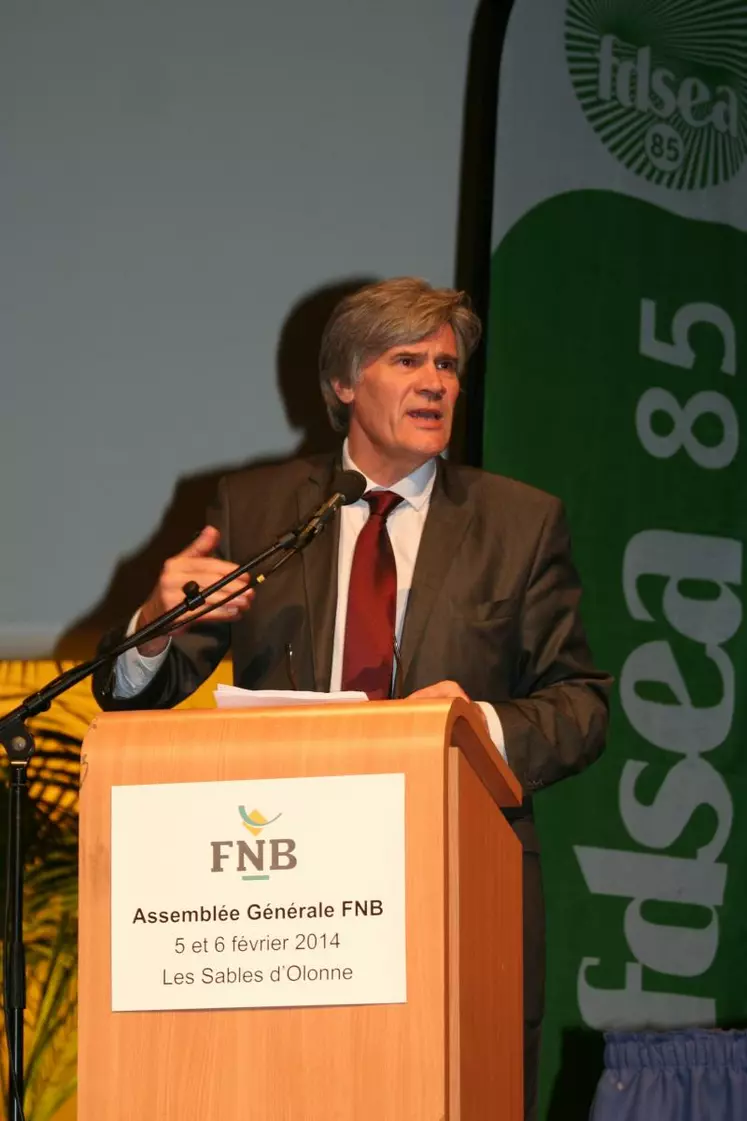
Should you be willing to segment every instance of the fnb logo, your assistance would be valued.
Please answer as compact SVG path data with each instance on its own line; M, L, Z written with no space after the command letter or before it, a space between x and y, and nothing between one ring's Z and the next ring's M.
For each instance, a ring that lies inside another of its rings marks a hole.
M261 812L255 809L248 814L243 806L239 806L238 809L241 816L243 825L253 836L257 837L267 825L274 823L282 815L278 814L274 817L270 819L265 818Z
M296 842L290 838L263 838L259 836L265 828L278 820L281 814L268 819L257 808L247 813L244 806L238 806L243 827L256 839L252 842L243 839L218 841L211 841L212 859L211 871L221 873L228 869L241 873L244 880L268 880L270 871L287 871L297 867L297 859L294 853Z

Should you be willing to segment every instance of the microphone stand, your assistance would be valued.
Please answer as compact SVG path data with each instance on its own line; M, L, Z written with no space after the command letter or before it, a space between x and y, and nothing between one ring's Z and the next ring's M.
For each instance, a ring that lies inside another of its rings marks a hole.
M23 1121L24 1075L23 1023L26 1004L25 951L23 940L23 884L22 823L23 795L27 786L27 769L35 748L33 733L26 726L26 721L49 708L53 700L95 672L98 668L151 638L164 636L176 629L185 614L205 605L207 599L238 577L247 574L277 555L282 554L267 572L255 577L255 583L261 583L275 570L310 543L336 511L338 504L320 509L310 519L278 538L274 544L202 590L193 580L183 586L184 600L107 651L60 674L40 690L30 695L17 707L0 719L0 743L4 747L10 763L9 792L9 820L6 887L6 906L10 911L10 920L5 929L4 981L6 1030L8 1046L8 1121ZM238 591L225 596L224 603L238 595ZM207 614L217 603L199 614Z

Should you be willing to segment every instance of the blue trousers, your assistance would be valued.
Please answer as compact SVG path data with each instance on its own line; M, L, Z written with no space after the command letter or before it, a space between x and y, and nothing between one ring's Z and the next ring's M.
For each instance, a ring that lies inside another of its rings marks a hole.
M605 1070L600 1080L590 1115L590 1121L747 1121L747 1031L693 1030L671 1032L610 1032L605 1035Z

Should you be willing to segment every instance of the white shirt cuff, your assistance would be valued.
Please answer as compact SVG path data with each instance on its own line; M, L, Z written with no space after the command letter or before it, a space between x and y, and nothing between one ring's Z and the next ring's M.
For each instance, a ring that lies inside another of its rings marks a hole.
M169 638L167 647L158 655L151 657L144 656L134 647L123 654L116 660L114 671L114 683L112 694L116 699L129 699L138 695L149 685L168 655L171 643ZM126 632L126 637L130 637L136 630L140 612L140 608L131 619Z
M500 719L494 707L489 702L479 701L477 703L485 716L488 724L488 730L491 740L502 756L504 760L507 760L503 730Z

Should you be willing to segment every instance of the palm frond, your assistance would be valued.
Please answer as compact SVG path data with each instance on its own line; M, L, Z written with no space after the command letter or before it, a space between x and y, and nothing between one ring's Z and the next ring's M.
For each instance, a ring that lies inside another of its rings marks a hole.
M23 816L24 888L24 936L27 964L27 1008L25 1018L25 1112L27 1121L50 1121L76 1090L77 1028L78 801L81 739L91 715L89 700L81 694L56 703L50 711L30 722L34 732L36 750L28 768L28 783ZM8 709L46 682L54 671L54 666L42 671L36 663L0 663L0 697ZM0 876L5 882L7 799L0 794ZM6 1072L8 1063L0 1061L3 1100L7 1100ZM5 773L8 765L0 766L0 773Z

